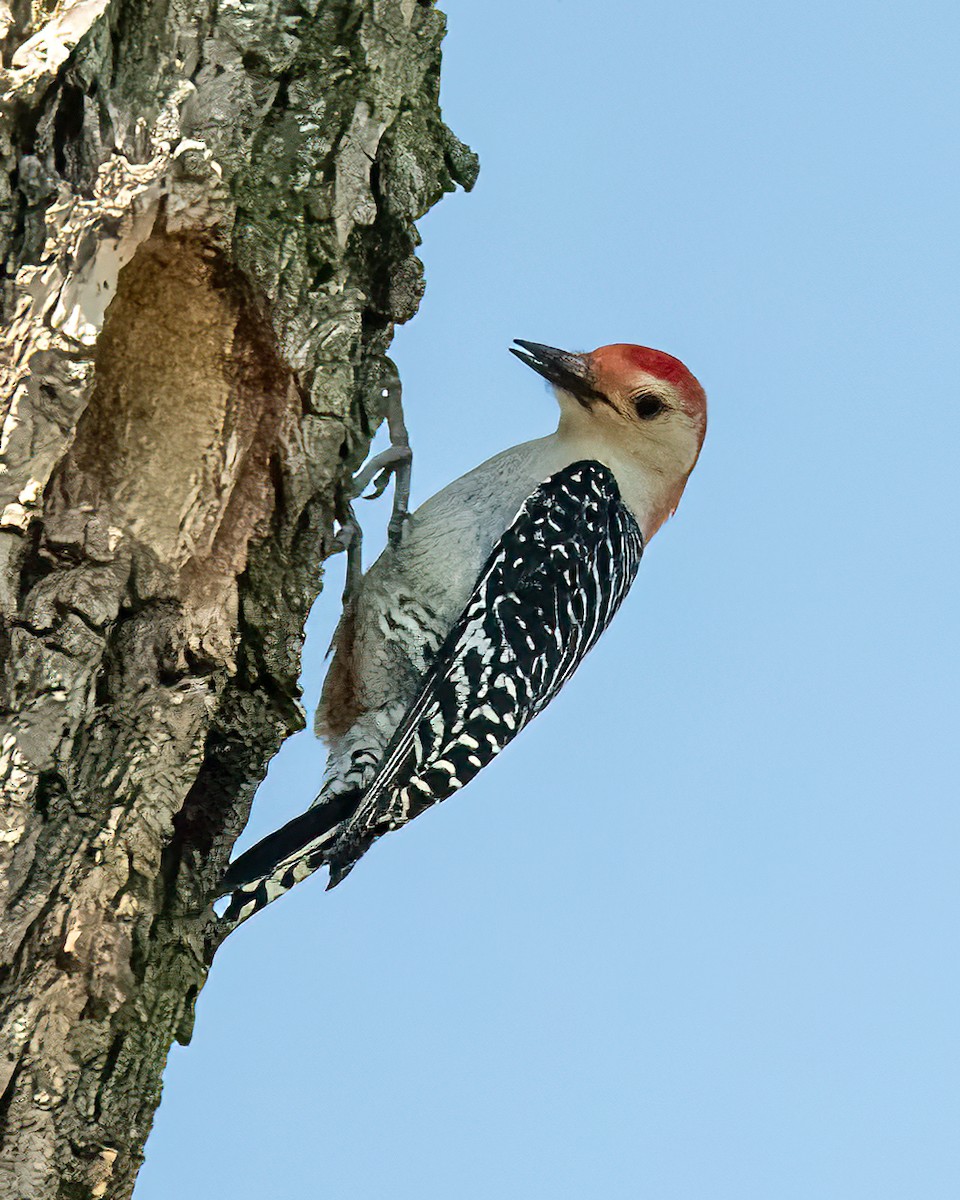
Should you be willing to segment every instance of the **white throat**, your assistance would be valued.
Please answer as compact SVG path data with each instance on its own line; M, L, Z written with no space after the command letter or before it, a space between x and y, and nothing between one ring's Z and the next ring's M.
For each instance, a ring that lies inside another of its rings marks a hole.
M630 438L630 429L612 414L609 420L583 408L565 394L561 400L562 416L555 437L562 454L567 460L593 459L601 462L613 471L624 502L638 522L645 540L649 540L676 507L693 462L685 463L679 446L653 439Z

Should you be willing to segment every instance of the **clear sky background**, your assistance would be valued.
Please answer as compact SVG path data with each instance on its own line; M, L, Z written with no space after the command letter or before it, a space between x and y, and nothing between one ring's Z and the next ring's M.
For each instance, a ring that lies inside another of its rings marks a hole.
M504 446L553 429L557 409L544 384L505 352L514 336L580 350L625 339L678 354L707 386L711 409L706 447L676 518L654 540L617 621L560 699L465 792L376 846L343 886L327 896L319 876L245 926L225 945L201 999L193 1045L174 1049L136 1200L251 1200L279 1196L393 1200L954 1200L960 1195L960 1009L957 763L958 225L957 6L945 3L807 3L447 0L444 116L483 159L476 192L449 197L421 223L428 287L420 315L395 340L415 448L416 501ZM245 845L308 805L322 772L323 751L306 733L286 746L260 792ZM310 622L303 686L312 709L340 593L337 566Z

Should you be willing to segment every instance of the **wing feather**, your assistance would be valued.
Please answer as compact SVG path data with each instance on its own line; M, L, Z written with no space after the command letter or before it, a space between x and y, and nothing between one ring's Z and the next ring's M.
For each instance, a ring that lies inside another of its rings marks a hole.
M527 500L490 555L463 612L439 650L416 697L395 732L365 796L322 858L331 865L331 887L340 880L375 839L460 789L551 701L606 628L633 583L643 551L643 538L635 519L622 502L613 473L599 462L585 461L570 465L547 479Z

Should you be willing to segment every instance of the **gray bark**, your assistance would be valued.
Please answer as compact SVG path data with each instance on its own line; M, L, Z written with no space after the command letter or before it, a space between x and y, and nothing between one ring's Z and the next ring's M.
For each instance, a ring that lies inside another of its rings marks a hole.
M361 461L381 416L392 328L415 312L423 287L414 220L457 183L472 186L477 162L443 125L437 101L443 16L419 0L37 0L0 6L5 71L0 153L0 257L5 265L0 361L0 671L0 1198L37 1199L129 1196L160 1093L162 1069L172 1040L189 1040L194 1003L213 954L204 900L226 862L272 754L304 721L297 688L304 619L318 591L344 476Z

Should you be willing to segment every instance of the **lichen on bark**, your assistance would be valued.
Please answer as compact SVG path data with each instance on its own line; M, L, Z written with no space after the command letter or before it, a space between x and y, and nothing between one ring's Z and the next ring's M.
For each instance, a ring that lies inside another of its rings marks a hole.
M423 289L414 221L455 184L472 187L477 161L442 123L438 95L442 14L418 0L303 1L63 0L0 8L4 76L0 152L0 257L4 266L0 407L0 974L0 1198L124 1197L132 1190L172 1039L189 1039L193 1005L210 963L204 936L205 899L246 819L254 791L282 740L304 724L297 683L304 622L331 550L339 487L378 427L393 326L414 314Z

